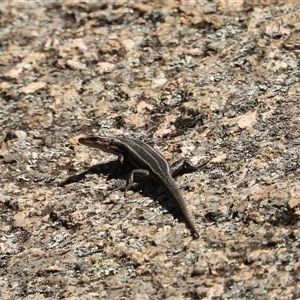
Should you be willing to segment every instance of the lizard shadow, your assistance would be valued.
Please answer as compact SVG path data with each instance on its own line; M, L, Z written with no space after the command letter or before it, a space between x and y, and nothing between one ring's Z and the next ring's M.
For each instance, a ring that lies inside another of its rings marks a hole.
M75 183L80 181L84 179L86 175L91 174L101 175L105 175L109 177L107 177L107 181L111 179L124 179L123 172L122 173L115 171L120 168L120 164L119 161L112 161L105 163L97 164L82 172L78 174L73 175L69 177L59 184L58 186L62 187L72 183ZM122 167L123 170L123 168L129 172L131 171L130 166L129 163L125 162Z
M161 186L158 182L153 179L149 178L145 179L139 177L135 182L135 184L129 189L134 192L138 192L145 196L150 198L159 203L159 205L169 213L176 219L180 222L186 223L184 216L182 214L181 210L164 189L162 188L163 192L157 192ZM125 159L122 165L118 160L94 165L85 171L78 174L73 175L69 177L57 186L63 187L70 184L78 182L84 179L86 175L90 174L103 175L107 176L107 181L114 179L119 179L125 182L129 176L130 172L135 169L135 168L129 160ZM181 172L175 176L177 177L182 175L185 173L189 173L189 171L185 172ZM149 188L149 183L151 184L151 188ZM111 190L110 193L114 191L115 190Z

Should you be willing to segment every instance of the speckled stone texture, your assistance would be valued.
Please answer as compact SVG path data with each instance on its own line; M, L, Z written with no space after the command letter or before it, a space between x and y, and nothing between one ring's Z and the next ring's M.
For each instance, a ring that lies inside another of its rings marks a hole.
M65 1L1 1L0 6L0 206L0 299L131 299L135 300L166 299L300 299L300 191L299 168L300 140L300 4L296 1L231 1L227 0L205 1ZM170 163L188 156L195 165L207 157L211 161L197 172L182 175L175 179L200 234L200 239L193 239L174 203L157 183L150 181L139 183L124 197L123 191L111 191L125 181L129 172L125 169L116 177L116 157L77 144L78 137L87 134L106 136L124 135L141 139L158 149Z

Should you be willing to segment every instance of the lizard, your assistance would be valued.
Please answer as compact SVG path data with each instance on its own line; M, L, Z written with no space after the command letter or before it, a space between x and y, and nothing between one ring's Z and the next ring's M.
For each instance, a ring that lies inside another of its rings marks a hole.
M125 137L124 136L111 138L104 137L86 136L78 139L79 143L86 146L100 149L104 152L114 154L118 156L118 159L121 165L126 157L133 165L136 169L132 170L129 175L125 189L125 195L132 185L134 181L135 176L144 177L150 177L156 180L160 184L161 184L170 196L175 200L182 212L187 225L192 232L195 238L199 238L199 234L193 221L188 211L184 200L173 179L180 171L184 169L193 171L198 169L200 167L191 165L188 160L183 160L177 167L177 169L172 172L168 163L160 153L152 147L145 143L137 139Z

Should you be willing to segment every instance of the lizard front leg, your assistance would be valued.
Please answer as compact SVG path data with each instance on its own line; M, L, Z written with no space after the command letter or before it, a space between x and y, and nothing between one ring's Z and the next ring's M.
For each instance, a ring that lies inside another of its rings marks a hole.
M127 180L126 187L124 192L124 196L126 196L127 191L129 190L136 179L140 179L139 180L143 179L143 180L148 178L150 177L150 173L149 170L145 169L135 169L131 171Z
M149 170L145 169L135 169L130 172L128 177L127 180L126 185L121 185L121 186L114 189L111 191L124 190L124 195L126 198L127 192L132 186L135 181L140 180L145 180L152 176L150 174Z

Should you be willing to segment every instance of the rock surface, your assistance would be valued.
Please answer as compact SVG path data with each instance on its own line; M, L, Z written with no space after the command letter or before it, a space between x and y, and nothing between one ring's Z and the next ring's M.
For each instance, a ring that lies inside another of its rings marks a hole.
M5 1L0 4L0 75L0 126L2 134L0 144L0 256L0 299L7 299L241 299L295 299L300 297L299 273L300 269L300 183L299 179L300 127L300 5L295 1L179 1L172 0L147 4L143 1L66 1ZM109 191L126 180L126 174L118 177L112 175L115 157L77 144L76 139L83 134L106 136L126 135L148 141L171 162L189 156L195 165L204 157L211 157L210 162L198 172L181 175L176 180L201 235L199 239L194 240L173 203L159 186L151 181L139 184L124 196L121 191Z

